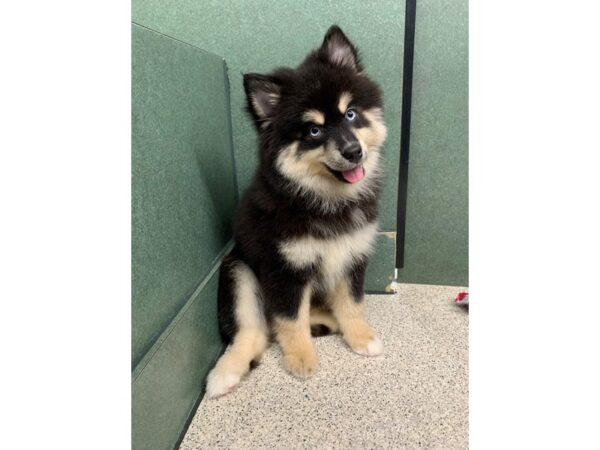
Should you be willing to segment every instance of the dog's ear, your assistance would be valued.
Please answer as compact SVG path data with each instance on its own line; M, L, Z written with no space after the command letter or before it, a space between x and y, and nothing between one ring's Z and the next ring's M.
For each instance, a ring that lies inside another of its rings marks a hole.
M332 25L327 32L321 47L319 50L319 55L336 65L345 66L359 71L363 68L361 68L357 50L354 46L342 31L340 27L336 25Z
M259 126L268 124L274 115L280 102L281 96L281 86L277 80L272 77L252 73L244 75L244 86L247 98L248 105L248 109Z

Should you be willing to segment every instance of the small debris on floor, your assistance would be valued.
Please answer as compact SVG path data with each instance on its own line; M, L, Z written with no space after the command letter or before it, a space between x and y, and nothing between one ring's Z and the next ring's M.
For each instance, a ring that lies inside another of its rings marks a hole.
M303 391L303 396L304 400L310 400L309 393L308 395L308 391L305 387Z

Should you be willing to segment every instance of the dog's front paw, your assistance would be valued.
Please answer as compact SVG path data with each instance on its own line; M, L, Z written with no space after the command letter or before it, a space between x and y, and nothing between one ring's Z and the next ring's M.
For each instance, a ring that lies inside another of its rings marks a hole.
M314 350L312 351L308 351L301 353L294 353L284 354L283 360L284 366L288 372L297 377L302 378L307 378L312 376L316 371L318 364L318 360Z
M240 383L241 378L238 374L224 372L224 374L216 370L212 370L207 378L206 395L209 398L215 398L230 392Z
M366 339L347 339L347 342L353 351L361 355L366 356L376 356L382 354L383 350L383 342L375 335L371 337Z

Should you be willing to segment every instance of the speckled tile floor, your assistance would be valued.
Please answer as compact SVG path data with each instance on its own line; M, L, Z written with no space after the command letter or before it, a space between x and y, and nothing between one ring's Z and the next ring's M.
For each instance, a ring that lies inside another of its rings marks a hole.
M401 285L397 295L368 296L366 310L368 320L384 342L385 350L382 356L371 358L352 353L338 335L314 338L320 363L317 375L306 381L293 378L282 369L279 347L272 345L267 351L261 364L247 376L233 393L217 399L202 401L181 445L181 449L440 449L468 449L468 311L454 304L453 299L460 288L452 287L415 285Z

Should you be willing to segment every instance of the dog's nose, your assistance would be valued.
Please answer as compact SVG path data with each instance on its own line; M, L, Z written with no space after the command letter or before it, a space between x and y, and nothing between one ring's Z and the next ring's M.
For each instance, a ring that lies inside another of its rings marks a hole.
M353 163L356 163L361 160L363 154L362 149L360 143L358 141L348 144L342 149L341 153L343 157Z

